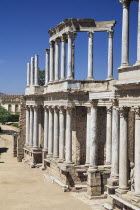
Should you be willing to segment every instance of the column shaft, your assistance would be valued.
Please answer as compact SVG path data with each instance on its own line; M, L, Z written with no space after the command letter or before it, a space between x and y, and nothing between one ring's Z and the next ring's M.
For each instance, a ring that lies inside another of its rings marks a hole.
M48 110L45 106L44 111L44 150L47 151L48 151L48 131L49 133L48 128L48 121L49 117L48 114Z
M55 42L55 81L58 81L59 79L59 43L57 39Z
M88 75L87 79L90 80L94 79L93 78L93 34L94 33L90 32L87 34L89 35L88 40Z
M113 79L113 31L109 31L108 34L109 34L108 49L108 77L107 78L108 80Z
M50 55L49 57L50 49L46 49L46 60L45 73L45 85L46 87L49 81L49 63Z
M90 141L90 166L94 168L96 168L97 164L97 106L93 104L91 106L91 126Z
M30 129L29 131L30 126L29 128L30 124L30 111L28 107L26 109L26 143L25 144L26 146L29 145L29 133Z
M66 44L64 39L62 38L61 52L61 80L64 80L65 79L65 75L66 61Z
M34 84L34 57L31 57L31 70L30 74L31 72L30 77L30 85L33 86Z
M67 79L73 79L72 70L72 35L70 34L68 34L68 72Z
M38 86L38 68L39 70L38 63L38 55L35 55L35 69L34 82L34 86Z
M138 5L139 3L138 14L138 29L137 42L137 63L135 63L140 65L140 0L139 2Z
M52 157L53 155L53 109L49 107L49 130L48 145L48 157Z
M119 116L118 112L117 107L114 106L113 108L112 123L112 161L111 176L115 178L118 178L119 172Z
M33 109L34 108L30 107L30 139L29 146L31 146L32 148L33 144L33 119L34 121L33 116Z
M107 115L106 130L106 164L111 164L112 148L112 109L111 107L107 107Z
M59 126L59 114L58 116L59 113L57 108L55 106L54 111L54 145L53 156L54 158L58 158L59 154L58 150L59 146L59 128L58 130Z
M52 82L54 79L54 45L51 41L50 46L50 80L48 81Z
M38 111L37 107L34 107L34 127L33 140L33 148L38 148Z
M90 164L90 137L91 131L90 133L91 121L91 109L89 106L87 109L87 124L86 139L86 164Z
M62 162L64 160L65 156L65 150L64 152L65 146L65 118L64 109L62 108L60 108L59 115L59 135L60 133L59 138L59 158Z
M30 85L30 71L31 71L30 67L30 63L27 63L27 87L31 86Z
M71 108L67 108L66 113L66 163L71 163L72 161L72 110Z

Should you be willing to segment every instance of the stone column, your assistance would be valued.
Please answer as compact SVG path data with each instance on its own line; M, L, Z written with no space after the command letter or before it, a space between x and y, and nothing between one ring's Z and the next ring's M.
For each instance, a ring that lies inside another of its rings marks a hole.
M139 2L138 5L139 3L138 12L138 28L137 41L137 60L136 65L140 65L140 0Z
M57 107L54 107L54 143L53 156L54 158L58 158L59 156L59 150L58 152L59 146L59 112Z
M135 197L139 199L137 200L140 201L140 108L138 107L135 111L135 175L134 173L135 181Z
M58 108L60 109L59 114L59 162L63 162L65 157L65 112L63 107Z
M91 107L87 107L87 123L86 138L86 164L89 165L90 163L90 135L91 131L90 133L91 121Z
M49 82L52 82L54 79L54 42L50 42L50 78Z
M130 1L128 0L120 0L120 1L123 5L123 13L122 28L122 54L121 63L121 67L129 66L129 11Z
M128 190L128 109L123 107L122 106L119 110L120 114L120 142L119 159L119 188L118 192L122 193L126 193Z
M74 71L75 67L75 44L73 42L72 47L72 71L73 79L75 76L75 69Z
M91 126L90 141L90 165L92 168L96 168L97 166L97 160L98 162L97 153L97 145L98 147L97 142L97 101L92 101L91 104Z
M35 69L34 82L34 86L38 86L38 68L39 70L38 63L38 55L35 55Z
M73 38L74 34L69 32L68 35L68 72L67 79L73 79L72 64L72 50Z
M25 146L28 146L29 144L29 139L30 135L29 137L30 126L29 128L30 124L30 110L28 106L26 106L26 139Z
M46 60L45 73L45 86L47 86L49 81L49 65L50 53L50 49L45 49L46 53Z
M88 35L88 75L87 80L93 80L94 79L93 74L93 32L89 32Z
M108 75L107 80L109 80L113 79L113 35L114 31L108 31L109 38L108 45Z
M49 109L49 129L48 144L48 157L52 157L53 155L53 124L54 126L53 119L53 110L50 106Z
M66 163L72 163L72 109L71 107L67 107L66 110L66 156L65 154L66 158Z
M115 179L118 179L119 173L119 115L118 111L117 102L115 101L113 105L112 120L112 162L111 173L111 177Z
M44 146L43 150L46 151L48 151L48 132L49 134L48 125L49 115L48 111L48 107L45 106L44 109Z
M107 107L107 115L106 130L106 164L111 164L112 148L112 107Z
M60 40L56 39L55 44L55 81L58 81L59 79L59 41Z
M30 137L29 146L32 147L33 145L33 123L34 119L33 118L33 107L30 107Z
M30 85L30 70L31 72L30 66L31 68L30 63L27 63L27 87L31 86Z
M59 79L64 80L65 78L66 64L66 39L63 35L61 41L62 42L61 49L61 78Z
M31 57L31 66L30 79L30 85L33 86L34 84L34 57Z
M34 126L33 139L33 148L36 149L38 148L38 107L36 106L34 106Z

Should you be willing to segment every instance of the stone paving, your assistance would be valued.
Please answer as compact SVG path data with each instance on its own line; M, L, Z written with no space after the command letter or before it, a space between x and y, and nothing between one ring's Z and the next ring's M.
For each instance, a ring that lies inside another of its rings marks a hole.
M106 202L103 200L95 200L90 201L85 197L83 193L64 193L57 185L53 184L46 180L45 180L43 175L44 171L36 168L31 170L27 164L17 162L16 158L12 158L12 137L9 132L0 135L0 148L8 148L7 152L1 154L0 161L0 210L57 210L88 210L92 209L97 210L102 209L102 203ZM3 126L3 129L7 130L10 128L7 126Z

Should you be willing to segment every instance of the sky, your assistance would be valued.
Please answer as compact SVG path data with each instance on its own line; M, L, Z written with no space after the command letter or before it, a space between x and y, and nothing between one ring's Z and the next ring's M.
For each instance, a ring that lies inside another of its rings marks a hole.
M0 0L0 92L7 94L24 94L26 85L26 67L27 62L30 62L30 58L36 54L39 54L39 66L42 71L45 67L45 48L49 48L49 37L48 30L58 24L66 18L92 18L96 21L106 21L115 20L117 21L114 34L114 78L117 78L117 69L121 63L121 44L122 22L122 4L117 0L51 0ZM95 79L100 80L107 78L107 66L108 44L108 36L107 32L100 32L94 34L94 75ZM78 33L75 42L75 79L84 79L87 77L88 39L87 33ZM138 2L132 2L130 8L130 64L133 65L136 61L137 24L138 14Z

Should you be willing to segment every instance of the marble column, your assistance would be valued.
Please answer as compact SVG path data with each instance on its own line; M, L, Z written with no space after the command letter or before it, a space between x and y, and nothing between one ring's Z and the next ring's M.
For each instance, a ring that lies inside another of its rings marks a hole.
M93 80L94 79L93 74L93 32L89 32L88 35L88 75L87 80Z
M43 150L46 151L48 151L48 132L49 134L48 125L49 115L48 111L48 107L45 106L44 109L44 146Z
M34 57L31 57L31 66L30 79L30 85L33 86L34 84Z
M112 148L112 107L107 107L107 114L106 129L106 164L111 164Z
M140 0L139 2L138 5L139 3L138 12L138 28L137 41L137 60L136 65L140 65Z
M53 122L53 111L52 107L49 107L49 128L48 143L48 157L52 157L53 155L53 129L54 131L53 127L54 123Z
M72 163L72 109L71 107L67 107L66 110L66 153L65 155L66 163Z
M72 51L73 37L73 33L70 33L69 31L68 36L68 70L67 79L73 79L72 64Z
M107 80L109 80L113 79L113 35L114 31L108 31L108 37L109 35L108 42L108 73Z
M49 81L49 65L50 53L50 49L45 49L46 53L46 60L45 73L45 86L47 86Z
M87 123L86 138L86 164L89 165L90 163L90 135L91 131L90 133L91 121L91 107L87 107Z
M96 168L97 166L98 157L97 156L97 145L98 147L97 142L97 101L92 101L91 104L91 126L90 141L90 165L92 168Z
M34 64L35 68L35 70L34 74L35 72L34 77L34 86L38 86L38 72L39 68L38 63L38 55L35 55L35 66Z
M34 119L33 112L33 107L30 107L30 137L29 146L32 147L33 145L33 123Z
M36 106L34 106L34 126L33 139L33 148L36 149L38 148L38 107Z
M27 87L31 86L30 85L30 70L31 72L30 66L31 68L30 63L27 63Z
M60 107L59 110L60 110L59 113L59 162L63 162L65 157L65 112L64 107Z
M121 63L121 67L129 66L129 11L130 1L128 0L120 0L120 1L123 5L123 13L122 28L122 54Z
M28 106L26 106L26 139L25 146L28 146L29 144L29 139L30 135L29 137L30 126L29 128L30 124L30 110Z
M122 107L119 109L120 115L120 142L119 159L119 190L121 194L124 193L126 193L128 190L128 109L124 107Z
M55 79L54 77L55 81L57 81L59 80L59 43L60 41L56 39L55 42Z
M138 199L140 202L140 108L138 107L135 111L135 175L134 173L135 177L135 195Z
M73 42L72 47L72 73L74 79L75 76L75 44Z
M59 149L58 151L59 147L59 111L57 107L54 107L54 142L53 146L54 144L53 155L54 158L58 158L59 156Z
M112 113L112 162L111 173L111 177L115 179L118 179L119 173L119 114L117 105L114 104L116 103L115 101L113 106Z
M54 42L50 42L50 77L49 82L53 82L54 78Z
M62 42L61 49L61 73L60 77L62 77L59 79L64 80L65 78L66 64L66 38L63 36L62 35L61 42Z

